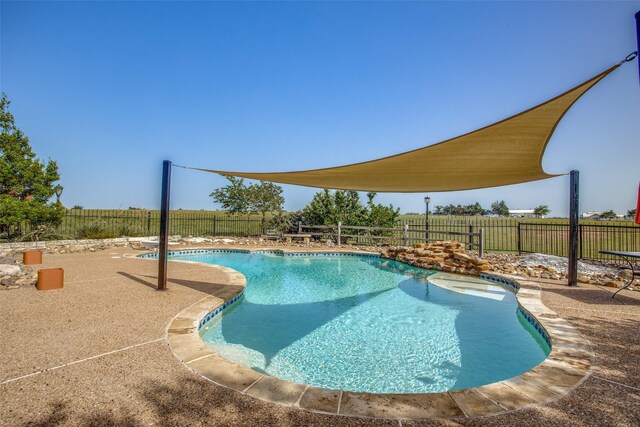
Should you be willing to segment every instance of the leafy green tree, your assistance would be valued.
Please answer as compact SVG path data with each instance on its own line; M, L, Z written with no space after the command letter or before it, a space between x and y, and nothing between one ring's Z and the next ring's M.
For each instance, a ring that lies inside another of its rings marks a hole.
M20 129L16 127L14 117L8 110L10 102L5 94L1 94L0 103L0 235L8 236L24 233L20 224L27 223L32 233L32 237L37 239L40 233L47 227L60 225L65 210L59 201L49 202L55 193L54 183L60 179L57 163L50 159L45 163L37 159L29 143L29 139Z
M339 222L346 226L393 227L399 215L399 209L394 209L392 205L386 206L374 202L376 193L371 192L367 194L368 201L365 207L362 203L357 192L340 190L332 191L325 189L323 191L316 193L310 203L306 205L302 212L303 222L310 225L335 225ZM342 235L357 234L357 230L343 230ZM385 231L378 231L371 234L383 235Z
M627 211L627 218L632 219L634 219L636 215L636 209L632 209Z
M548 215L551 211L547 205L540 205L534 209L534 215L536 215L538 217L543 217Z
M610 211L603 212L600 216L601 219L615 219L617 218L617 214L612 210L608 210Z
M366 221L366 225L372 227L383 227L390 228L394 227L399 216L400 208L394 209L392 205L387 206L374 203L374 199L377 194L374 192L367 193L368 200L367 204Z
M495 201L491 206L491 211L495 214L501 216L509 216L509 209L507 205L504 200L500 200L502 201Z
M259 212L261 215L263 231L266 224L266 214L269 212L281 212L283 208L284 200L282 196L283 188L270 182L260 181L260 184L252 184L247 188L247 192L249 204L249 210L253 212Z
M281 195L282 191L282 187L269 182L262 181L258 184L245 185L244 179L230 176L227 176L228 185L214 190L210 195L215 203L221 204L223 209L235 214L253 212L261 214L263 230L266 224L266 214L270 212L281 212L284 204L284 199Z
M219 203L223 209L235 214L238 213L245 213L249 211L249 198L248 187L244 184L244 179L231 176L225 176L229 182L227 186L220 188L214 190L210 195L213 199L214 203Z
M364 225L366 218L366 209L362 204L356 191L350 191L338 190L334 192L325 189L315 194L312 200L303 210L303 215L305 223L315 225L334 225L341 221L343 225Z
M476 203L464 206L464 215L475 216L480 215L484 215L487 211L481 206L479 202L476 202Z
M434 213L437 215L451 215L468 216L485 215L487 211L481 206L479 202L463 206L459 204L455 205L451 204L447 206L436 206Z
M333 192L326 189L315 194L311 202L302 210L302 216L305 223L311 225L335 225L339 222L346 226L394 227L399 215L399 209L394 209L393 205L385 206L374 202L376 193L371 192L367 194L368 200L366 206L362 204L357 191L348 191L338 190ZM357 230L342 230L343 235L357 234ZM390 232L380 231L371 233L377 235L383 235Z

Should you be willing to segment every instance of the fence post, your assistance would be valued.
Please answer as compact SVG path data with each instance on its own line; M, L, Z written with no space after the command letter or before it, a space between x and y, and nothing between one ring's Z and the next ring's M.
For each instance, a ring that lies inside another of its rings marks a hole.
M578 238L579 202L579 172L575 170L570 171L569 206L569 240L568 263L568 286L577 286L578 264Z
M579 229L578 236L578 237L579 257L579 259L583 259L583 225L579 223L578 228Z
M341 245L341 223L339 220L337 227L337 242L339 248Z
M474 230L473 224L469 223L468 227L469 233L469 240L468 238L469 247L470 251L475 246L474 243L473 228Z
M161 204L160 226L159 235L159 246L158 281L157 290L167 290L167 269L168 247L170 208L171 169L172 165L171 161L165 160L163 164Z
M298 234L301 234L302 232L302 222L300 221L298 221Z
M409 226L406 222L404 225L403 246L408 246L408 232Z
M485 229L481 228L479 230L479 257L481 257L482 258L484 254L484 230Z
M213 235L214 237L217 236L217 231L216 220L217 222L216 217L214 213L213 220Z
M517 224L517 240L518 254L522 254L521 232L521 224L519 221Z
M151 211L147 212L147 236L151 236Z

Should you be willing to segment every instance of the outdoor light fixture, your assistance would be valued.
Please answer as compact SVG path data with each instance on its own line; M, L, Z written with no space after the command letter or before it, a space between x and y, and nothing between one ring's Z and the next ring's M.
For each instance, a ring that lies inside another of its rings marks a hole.
M54 187L56 196L57 196L57 202L59 202L60 197L63 191L63 186L59 185L58 185Z
M426 229L425 234L425 241L428 241L429 237L429 204L431 200L429 196L425 196L424 199L426 207L425 218L425 225Z

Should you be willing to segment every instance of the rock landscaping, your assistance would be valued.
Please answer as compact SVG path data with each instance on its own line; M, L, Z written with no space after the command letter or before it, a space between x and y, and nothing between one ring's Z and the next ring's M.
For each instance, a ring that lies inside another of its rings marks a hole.
M407 264L432 270L473 275L478 275L482 272L487 271L510 274L525 277L559 280L567 280L567 258L540 254L533 254L523 255L490 253L480 257L475 252L466 252L464 244L453 241L437 241L432 243L417 244L412 247L390 247L381 249L381 255L386 258L393 259ZM623 287L632 276L632 272L628 269L592 263L578 262L578 282L614 287ZM640 284L640 280L636 279L633 283L637 288Z
M0 290L18 289L23 286L35 286L37 279L37 268L22 265L21 261L12 253L8 251L0 252Z

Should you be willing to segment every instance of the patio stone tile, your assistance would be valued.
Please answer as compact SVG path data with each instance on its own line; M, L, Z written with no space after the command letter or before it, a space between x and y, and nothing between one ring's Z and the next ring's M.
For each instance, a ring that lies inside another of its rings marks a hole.
M171 335L168 337L168 341L175 356L183 362L187 363L199 358L214 354L213 350L201 340L196 332L195 334L185 335Z
M536 381L529 379L525 379L521 377L515 377L501 382L538 402L542 402L559 397L559 394L553 391L540 386Z
M540 385L557 393L564 393L577 384L584 378L584 374L553 366L545 365L544 364L538 366L532 370L521 375L522 378L527 379L534 379L540 383Z
M506 409L501 407L486 397L482 395L473 389L463 389L465 390L450 391L449 394L464 413L468 417L484 416L504 412Z
M547 361L551 367L556 364L558 365L556 366L568 368L584 374L588 372L591 368L592 364L592 360L585 354L584 356L577 352L573 354L565 352L555 352Z
M289 382L265 375L252 385L244 392L249 395L258 398L274 402L293 405L300 399L300 397L307 387L306 385Z
M395 418L408 418L418 419L423 418L448 418L461 417L465 415L452 398L446 393L422 394L378 394L343 392L339 414L372 417Z
M304 393L299 403L300 407L308 410L332 413L334 414L338 412L341 390L333 390L314 387L309 387Z
M179 333L184 329L190 329L197 328L197 320L192 318L178 317L172 320L169 326L168 331L170 334L173 330Z
M535 399L526 396L503 383L500 382L479 387L476 390L501 406L508 409L516 409L529 404L536 403Z
M264 375L244 367L230 363L225 359L215 354L187 363L187 366L195 370L200 374L216 383L239 391L243 391Z

